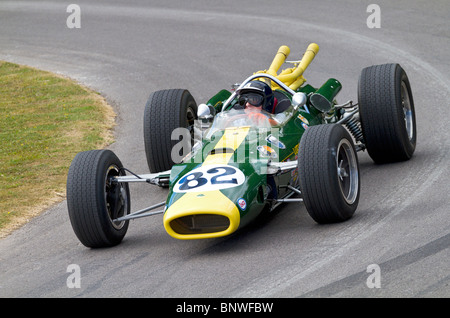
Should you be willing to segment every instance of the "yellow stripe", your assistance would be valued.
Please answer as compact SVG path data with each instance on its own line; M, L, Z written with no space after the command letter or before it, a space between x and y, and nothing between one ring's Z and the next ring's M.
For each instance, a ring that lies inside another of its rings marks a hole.
M197 239L218 237L228 235L235 231L239 227L240 221L240 213L235 204L219 190L214 191L196 192L187 192L168 208L164 215L164 226L169 235L178 239ZM230 220L230 226L224 231L210 233L188 234L177 234L171 227L170 222L184 216L197 215L199 214L211 214L222 215L226 217ZM203 165L218 164L228 164L234 153L239 147L245 139L251 127L243 127L237 128L233 127L225 130L224 134L214 147L218 153L209 155L204 160ZM229 148L231 152L221 153L223 148Z
M215 146L214 149L219 151L218 153L209 155L205 158L203 165L216 164L227 164L233 156L235 151L237 150L248 134L250 127L241 127L237 128L234 127L226 129L222 137ZM221 150L227 148L233 149L233 152L221 153Z

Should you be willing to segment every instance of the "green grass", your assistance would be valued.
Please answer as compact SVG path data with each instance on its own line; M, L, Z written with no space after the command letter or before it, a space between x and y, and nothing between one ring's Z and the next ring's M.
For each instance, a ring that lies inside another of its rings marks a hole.
M114 112L100 95L66 78L40 70L0 61L0 237L7 235L12 230L23 224L53 203L62 200L65 196L65 187L67 172L73 158L78 152L91 149L102 148L112 142L112 129L114 122Z

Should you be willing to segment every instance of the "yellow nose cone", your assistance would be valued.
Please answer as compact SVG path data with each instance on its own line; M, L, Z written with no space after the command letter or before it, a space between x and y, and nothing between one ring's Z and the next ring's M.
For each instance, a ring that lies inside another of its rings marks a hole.
M164 226L169 235L178 239L198 239L219 237L228 235L236 231L239 226L240 220L240 214L236 205L218 190L214 191L198 192L187 192L167 209L164 215Z

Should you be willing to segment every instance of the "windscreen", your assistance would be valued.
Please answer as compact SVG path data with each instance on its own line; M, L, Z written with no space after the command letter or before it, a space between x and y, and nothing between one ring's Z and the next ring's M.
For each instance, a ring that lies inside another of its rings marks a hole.
M208 140L215 132L233 127L250 127L266 129L270 129L274 127L282 125L293 113L293 108L286 110L286 112L278 114L271 114L263 110L235 109L224 111L216 115L212 125L206 136Z

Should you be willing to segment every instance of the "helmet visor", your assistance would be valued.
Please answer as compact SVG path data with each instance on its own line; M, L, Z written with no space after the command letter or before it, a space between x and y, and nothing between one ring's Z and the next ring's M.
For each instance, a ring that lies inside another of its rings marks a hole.
M247 102L248 103L253 106L262 106L262 105L264 98L264 97L258 94L254 93L247 93L240 96L239 97L239 103L241 106L245 106Z

